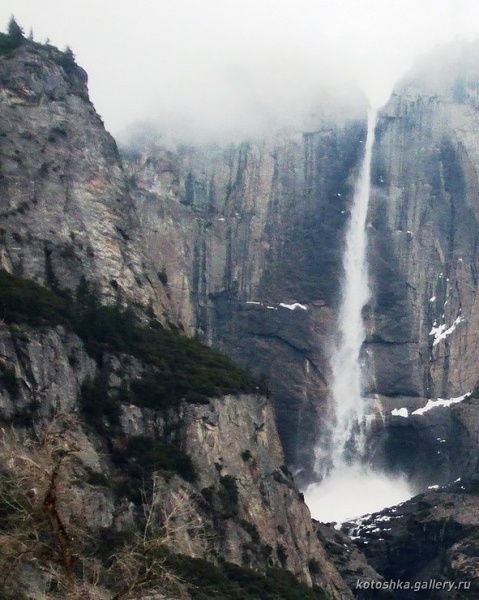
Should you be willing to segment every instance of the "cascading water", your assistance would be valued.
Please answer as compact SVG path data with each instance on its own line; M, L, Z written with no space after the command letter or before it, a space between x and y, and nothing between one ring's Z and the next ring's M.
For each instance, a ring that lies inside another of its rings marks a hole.
M332 377L331 392L334 413L331 440L331 460L333 469L340 467L347 461L347 454L351 458L363 454L364 444L363 426L365 405L362 395L362 376L363 370L360 359L360 354L365 335L362 312L370 297L368 281L366 253L367 249L366 222L370 190L370 179L372 152L376 119L375 113L370 111L368 115L368 127L364 157L350 218L343 260L344 278L342 289L342 298L338 321L338 332L339 340L331 360Z
M372 109L368 115L368 128L363 161L357 185L347 233L343 260L344 274L338 322L338 342L331 358L332 381L330 386L331 402L330 426L327 437L327 448L323 444L317 447L317 473L323 477L321 483L310 485L305 492L306 500L315 518L325 521L340 521L405 500L411 496L409 488L403 480L393 480L368 468L365 453L365 428L366 402L362 393L364 367L361 362L361 348L365 338L363 310L370 297L367 267L367 243L366 222L369 202L372 153L376 120L376 113Z

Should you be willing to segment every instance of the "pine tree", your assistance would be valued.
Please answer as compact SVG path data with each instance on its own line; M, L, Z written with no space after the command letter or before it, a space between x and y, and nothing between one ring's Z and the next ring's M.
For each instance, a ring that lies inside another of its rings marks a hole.
M61 56L58 62L63 68L68 75L75 73L77 66L75 60L75 56L73 52L69 46L66 47Z
M24 37L23 30L18 24L15 19L13 15L12 15L9 22L8 27L8 35L10 36L11 40L15 46L15 47L19 45L24 41Z

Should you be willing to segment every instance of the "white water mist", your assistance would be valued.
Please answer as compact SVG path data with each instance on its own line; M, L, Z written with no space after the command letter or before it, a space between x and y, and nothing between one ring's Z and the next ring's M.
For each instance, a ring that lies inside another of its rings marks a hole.
M330 429L326 448L320 446L317 452L318 458L317 471L323 478L322 483L310 485L305 492L306 499L314 517L324 521L340 521L403 501L411 496L407 483L399 478L392 480L366 466L365 447L365 428L366 402L362 394L364 366L361 362L361 350L365 337L363 310L370 298L367 264L367 240L366 223L371 183L371 166L376 114L372 109L368 115L368 127L363 161L356 189L346 237L343 261L344 276L338 322L338 341L331 359L332 382L330 386L331 402Z

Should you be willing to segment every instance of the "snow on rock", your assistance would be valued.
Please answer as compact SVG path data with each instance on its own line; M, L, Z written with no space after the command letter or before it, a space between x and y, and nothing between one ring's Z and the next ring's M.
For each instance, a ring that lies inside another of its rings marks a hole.
M394 409L391 411L391 415L393 416L397 416L405 418L408 418L409 414L408 409L406 408L401 408L399 409Z
M434 336L433 346L435 346L441 341L451 334L456 328L460 323L464 321L463 317L458 316L452 325L449 327L444 323L438 326L434 323L429 334L430 336Z
M294 310L299 309L306 311L307 310L307 306L297 302L290 304L285 303L281 303L277 306L270 304L265 305L265 304L259 301L246 301L246 304L253 305L264 306L268 309L273 310L278 310L278 306L287 309L294 311Z
M279 306L286 308L290 310L297 310L295 309L307 310L307 306L304 305L297 302L296 302L292 304L280 303Z
M442 407L448 407L453 404L458 403L469 397L471 395L470 391L462 396L454 398L447 399L440 399L434 400L430 399L425 406L412 412L412 415L422 415L427 412L435 408Z

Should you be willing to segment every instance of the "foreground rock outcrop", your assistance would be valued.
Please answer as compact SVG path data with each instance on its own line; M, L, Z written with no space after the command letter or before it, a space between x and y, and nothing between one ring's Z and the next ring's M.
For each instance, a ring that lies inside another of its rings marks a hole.
M414 598L442 599L449 598L456 600L476 597L478 593L479 579L477 556L478 511L477 482L468 484L459 482L438 490L432 490L396 507L362 517L355 522L343 524L343 530L353 537L372 565L383 575L385 582L389 582L390 597L407 600Z
M4 581L3 598L12 597L40 598L42 591L57 581L51 571L58 561L60 570L65 553L75 552L77 565L83 565L85 598L93 577L86 557L96 562L99 580L108 589L108 570L102 574L101 538L109 539L111 557L143 526L149 505L158 511L150 516L167 551L217 562L217 558L265 572L272 568L287 569L308 585L318 585L335 598L349 591L316 537L309 512L286 466L271 407L266 399L256 395L234 395L193 403L183 403L168 409L146 408L142 396L125 395L152 368L131 356L102 352L101 366L85 349L82 339L62 327L35 330L25 325L2 326L0 333L0 397L1 401L3 482L14 480L13 499L8 501L5 488L0 494L1 513L15 519L24 514L34 533L41 524L41 513L30 512L29 490L22 487L26 480L34 491L32 508L45 487L43 506L47 508L48 486L55 486L54 506L63 529L77 539L74 547L69 540L59 549L59 558L38 555L34 542L24 541L25 550L19 555L13 540L18 531L9 529L10 520L3 521L5 548L3 563L10 576ZM44 532L46 548L62 539ZM19 514L8 506L26 501L28 506ZM39 464L38 469L26 469L30 463Z

